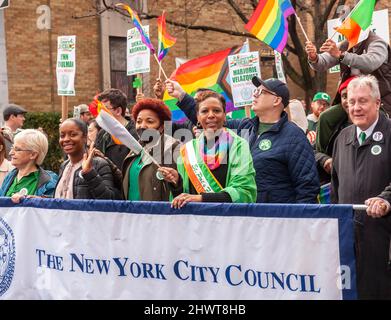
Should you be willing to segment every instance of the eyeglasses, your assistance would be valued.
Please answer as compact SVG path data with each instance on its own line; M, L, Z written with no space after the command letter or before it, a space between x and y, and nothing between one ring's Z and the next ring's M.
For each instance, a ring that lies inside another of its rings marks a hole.
M10 151L18 152L29 151L27 152L31 152L34 150L27 149L23 149L16 147L12 146L10 149Z
M267 93L273 95L277 97L279 97L278 95L270 91L265 89L266 88L258 87L254 89L253 94L256 98L257 97L263 94L263 93Z

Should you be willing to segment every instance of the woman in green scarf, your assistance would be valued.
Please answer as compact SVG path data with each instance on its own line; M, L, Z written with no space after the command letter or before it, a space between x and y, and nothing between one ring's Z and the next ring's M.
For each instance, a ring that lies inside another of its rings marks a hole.
M165 179L177 182L177 188L173 192L175 196L171 207L180 208L189 202L219 202L250 203L256 201L256 193L255 172L248 143L230 130L223 127L226 119L225 108L225 100L223 96L213 91L208 90L198 94L196 102L198 124L203 128L203 133L197 138L182 146L177 164L178 171L166 167L159 169Z

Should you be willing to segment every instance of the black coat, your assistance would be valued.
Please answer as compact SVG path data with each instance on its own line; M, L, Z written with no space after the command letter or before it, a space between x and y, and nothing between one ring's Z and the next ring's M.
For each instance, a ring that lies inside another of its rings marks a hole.
M81 168L75 171L73 183L73 195L74 199L108 199L113 200L118 199L122 199L121 191L115 185L113 173L109 164L105 159L98 157L93 157L93 169L85 175L81 175ZM59 181L61 178L64 170L69 161L69 160L63 162L60 168L59 175Z
M384 191L391 181L391 121L381 114L371 136L360 146L356 136L356 126L352 125L342 130L335 143L333 152L332 187L332 199L333 203L350 204L364 204L366 199L377 196ZM355 245L357 264L357 284L359 299L391 299L391 215L389 214L381 218L373 218L368 216L365 211L356 211L355 216L355 229L356 241ZM382 135L381 140L379 131Z

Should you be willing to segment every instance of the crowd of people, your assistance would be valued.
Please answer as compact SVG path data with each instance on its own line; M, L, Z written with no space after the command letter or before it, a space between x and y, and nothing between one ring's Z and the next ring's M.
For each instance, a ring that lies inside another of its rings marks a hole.
M0 196L11 197L16 204L26 197L51 197L67 199L112 199L136 201L170 201L173 208L181 208L190 202L265 203L318 203L321 187L330 186L332 203L347 204L367 204L367 211L355 211L355 225L358 290L360 298L391 298L391 130L390 111L391 87L389 46L371 32L367 39L349 50L345 43L337 44L328 39L319 50L310 42L305 43L309 64L315 71L322 71L339 63L341 67L341 79L334 102L326 92L315 93L311 106L312 113L307 116L300 100L290 98L288 86L283 82L274 78L263 80L258 77L251 79L255 87L252 108L255 118L228 119L225 108L226 101L222 95L209 89L199 88L193 97L184 91L178 82L169 79L163 82L159 79L154 87L155 98L140 97L135 105L129 111L126 94L117 89L107 89L96 97L111 114L143 147L140 153L117 142L115 137L101 128L93 117L87 105L79 106L80 116L64 120L59 127L59 142L65 158L57 175L41 167L48 150L48 140L42 130L22 129L26 109L16 105L8 105L4 110L5 125L0 136ZM172 123L170 110L162 100L164 91L178 100L177 105L185 114L188 120L182 123Z

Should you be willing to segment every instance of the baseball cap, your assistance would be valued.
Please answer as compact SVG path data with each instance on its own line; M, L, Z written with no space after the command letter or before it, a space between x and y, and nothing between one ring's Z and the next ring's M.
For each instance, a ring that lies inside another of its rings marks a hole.
M318 100L324 100L328 103L330 104L331 100L330 96L327 93L323 92L318 92L314 95L313 99L313 103L314 102Z
M81 104L77 106L75 106L79 108L80 112L80 114L88 112L90 112L89 108L87 104Z
M347 88L348 84L354 79L358 77L357 76L353 76L351 77L350 77L342 83L340 85L338 89L338 93L341 93L343 89Z
M286 84L278 79L272 78L265 80L263 80L256 76L255 75L252 79L252 83L257 87L261 86L262 85L270 91L274 93L278 96L282 98L282 102L285 108L289 103L289 90Z
M4 109L3 112L3 116L4 118L8 118L12 115L15 115L24 114L28 112L22 107L18 105L14 104L6 104Z

